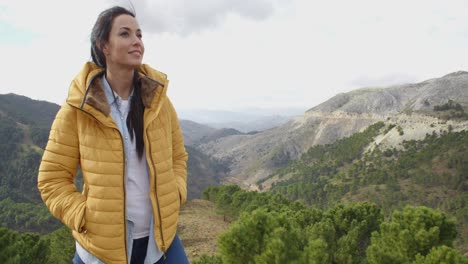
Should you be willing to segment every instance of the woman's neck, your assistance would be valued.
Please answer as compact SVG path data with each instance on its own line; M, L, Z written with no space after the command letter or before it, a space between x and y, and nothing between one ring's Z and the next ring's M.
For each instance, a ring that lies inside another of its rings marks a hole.
M132 85L134 74L134 69L129 68L125 68L109 67L109 64L106 70L106 79L111 87L122 99L127 100L131 93Z

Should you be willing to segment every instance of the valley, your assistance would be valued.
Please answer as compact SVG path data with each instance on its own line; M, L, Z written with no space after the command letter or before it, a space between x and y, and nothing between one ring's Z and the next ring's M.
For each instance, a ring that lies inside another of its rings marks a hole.
M280 213L267 206L271 201L286 205L286 210L319 210L323 212L341 211L340 206L350 205L351 210L361 210L360 203L373 203L365 207L380 224L390 219L392 215L407 206L422 206L440 211L428 213L434 216L442 212L447 219L453 219L457 237L450 235L451 242L442 245L455 247L461 254L468 255L468 248L465 205L468 200L468 136L468 72L458 72L419 83L388 87L364 88L344 94L339 94L327 101L285 121L264 130L245 132L228 126L221 128L186 120L181 120L188 156L188 196L190 200L181 212L179 231L189 257L195 261L200 258L218 261L227 244L219 243L219 237L247 221L242 212L268 218L269 214L263 215L262 209L281 218ZM50 255L41 256L67 262L56 253L62 240L71 239L60 223L49 214L39 197L36 185L37 170L48 135L51 122L60 106L14 94L0 95L0 145L2 150L0 162L0 217L5 238L26 239L48 249ZM307 223L300 221L313 238L318 234L313 220L308 218ZM355 259L372 258L379 254L362 251ZM210 186L233 184L237 187L221 187L218 192ZM293 228L280 221L274 223L282 228ZM362 242L370 246L370 231ZM249 199L258 199L263 203L246 204ZM75 182L80 190L82 181ZM324 243L307 239L311 243ZM225 191L230 194L217 196ZM74 241L67 241L70 248ZM379 230L376 225L371 230ZM71 254L73 249L66 251Z

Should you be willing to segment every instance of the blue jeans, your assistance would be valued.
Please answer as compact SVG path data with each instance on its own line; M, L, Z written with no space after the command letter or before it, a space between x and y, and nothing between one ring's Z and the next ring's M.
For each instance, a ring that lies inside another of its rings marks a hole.
M160 260L155 263L156 264L189 264L189 262L186 255L182 244L178 236L179 235L176 235L171 245L167 251L166 253L166 257L163 256Z
M179 235L176 235L171 245L167 251L165 256L161 257L162 258L155 263L156 264L189 264L189 262L186 255L182 244L178 236ZM73 264L85 264L80 258L78 254L76 252L72 261ZM138 249L134 250L136 251L132 250L132 253L138 251Z

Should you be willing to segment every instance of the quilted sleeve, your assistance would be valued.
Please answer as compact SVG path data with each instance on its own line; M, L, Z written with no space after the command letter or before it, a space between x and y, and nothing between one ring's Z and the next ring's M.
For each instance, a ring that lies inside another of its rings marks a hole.
M79 232L84 231L84 217L86 201L85 196L78 192L74 184L74 178L77 172L77 167L79 163L79 144L77 132L77 121L76 110L65 103L57 114L55 119L52 125L47 145L43 155L39 169L38 180L38 188L42 198L51 213L68 227L72 230Z
M172 137L173 159L173 168L176 178L180 196L181 204L185 203L187 199L187 164L188 155L185 149L183 137L178 118L175 110L172 104L168 98L170 108L172 129Z

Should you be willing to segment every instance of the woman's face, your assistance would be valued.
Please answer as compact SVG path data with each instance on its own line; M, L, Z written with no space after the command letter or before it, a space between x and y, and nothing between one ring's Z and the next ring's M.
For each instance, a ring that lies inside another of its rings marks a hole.
M104 44L102 50L106 57L106 62L107 66L112 65L122 67L131 67L133 68L141 65L144 52L144 46L142 40L142 34L137 21L134 17L124 14L116 17L113 22L108 42Z

